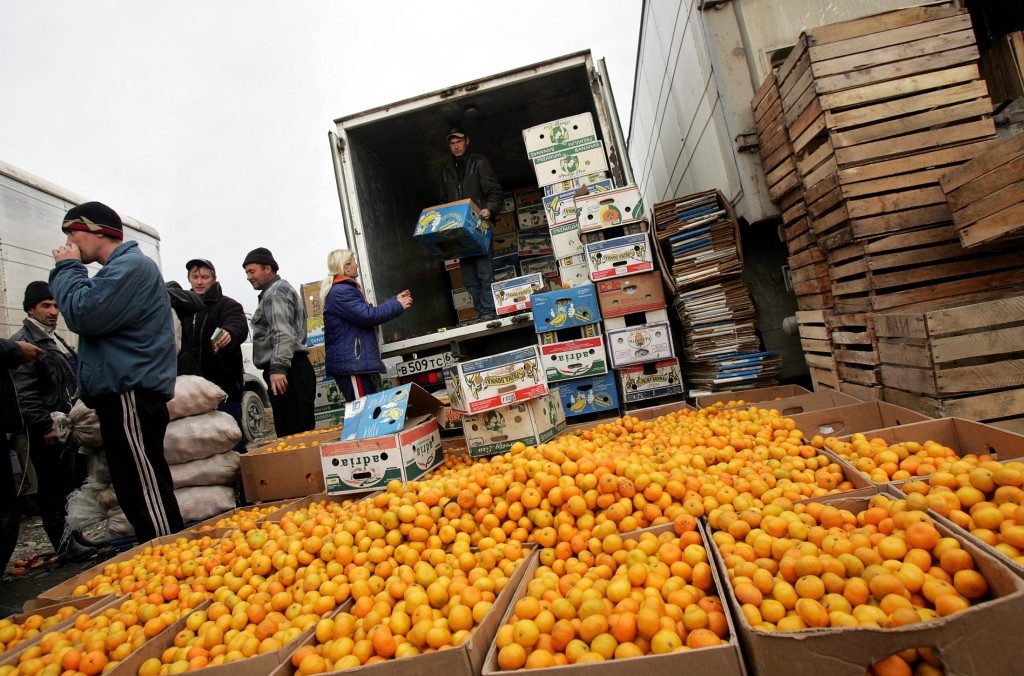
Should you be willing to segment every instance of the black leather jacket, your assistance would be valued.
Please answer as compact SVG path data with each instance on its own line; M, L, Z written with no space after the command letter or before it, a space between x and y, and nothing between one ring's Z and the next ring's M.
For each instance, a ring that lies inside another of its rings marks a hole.
M503 196L502 189L487 159L481 155L468 153L465 157L466 165L462 181L459 182L454 155L441 171L440 178L440 203L447 203L471 198L479 209L489 209L493 218L503 207Z
M22 328L12 336L11 340L27 342L45 351L41 358L19 366L13 373L24 423L30 431L43 435L52 430L51 412L58 411L68 414L77 397L77 381L74 367L57 347L56 341L60 341L77 361L77 353L56 333L52 337L29 319L25 319Z

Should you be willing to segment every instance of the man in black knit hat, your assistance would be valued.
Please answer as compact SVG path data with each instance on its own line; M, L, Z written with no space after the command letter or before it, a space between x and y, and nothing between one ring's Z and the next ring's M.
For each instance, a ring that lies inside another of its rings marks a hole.
M169 419L166 403L174 396L176 357L171 306L157 263L144 255L134 241L124 242L122 220L111 208L98 202L88 202L68 211L62 224L68 243L52 252L57 264L50 273L49 285L69 328L80 336L77 375L80 398L97 413L112 482L118 502L140 541L176 532L184 528L173 490L173 483L163 450L163 439ZM100 262L102 269L90 279L86 263Z
M43 281L33 281L26 287L23 307L28 316L23 322L23 327L10 339L29 343L43 350L42 358L19 366L14 374L21 412L27 433L29 454L36 471L40 516L47 536L62 561L77 561L95 554L96 549L79 545L66 530L66 504L68 497L78 486L76 475L77 445L69 438L62 442L53 427L52 412L68 414L77 398L77 353L55 332L59 316L58 308L47 283Z
M278 275L279 266L268 248L260 247L249 252L242 263L248 279L254 289L260 291L258 308L252 317L253 337L253 363L264 371L264 378L268 385L277 436L285 436L314 429L315 372L309 360L306 344L307 320L305 305L301 297L292 286Z

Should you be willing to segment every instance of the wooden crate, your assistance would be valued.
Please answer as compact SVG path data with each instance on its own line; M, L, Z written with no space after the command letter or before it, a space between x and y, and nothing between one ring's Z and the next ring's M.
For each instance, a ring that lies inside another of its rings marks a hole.
M953 219L959 231L960 239L964 247L975 247L986 243L1024 237L1024 133L1009 140L995 144L983 155L944 173L940 180L941 186L953 214Z
M759 139L759 153L764 171L771 201L778 202L783 195L800 187L801 183L791 145L782 112L782 103L774 73L770 73L761 85L751 102L755 122L755 126Z
M997 103L1017 98L1024 97L1024 33L1018 30L995 40L981 57L979 64L981 72L988 85L993 101Z
M873 390L880 386L879 360L872 316L868 314L838 314L827 317L827 323L832 344L840 383L840 390L845 391L844 386L850 384ZM871 398L880 398L880 393ZM851 388L863 392L860 388Z
M828 270L828 263L824 253L813 243L807 248L789 257L788 261L793 289L796 296L798 308L802 310L826 310L832 308L834 303L831 291L831 283Z
M828 312L821 310L799 311L796 314L804 357L812 380L812 384L815 391L826 389L839 390L839 382L837 370L827 324Z
M828 256L836 313L841 314L889 310L922 303L949 302L964 294L1004 292L1024 282L1024 248L998 249L990 246L967 250L960 243L954 226L950 224L896 234L872 241L854 242L829 252Z
M980 421L1014 421L1024 416L1024 294L1019 293L982 301L879 314L874 317L885 400L931 415L963 417Z

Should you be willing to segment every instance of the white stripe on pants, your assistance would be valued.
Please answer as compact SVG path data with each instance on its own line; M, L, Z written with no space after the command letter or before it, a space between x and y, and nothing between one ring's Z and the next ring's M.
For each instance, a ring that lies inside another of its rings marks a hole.
M172 533L164 508L155 472L147 456L133 390L120 393L125 434L140 481L144 500L151 520L158 535L164 535Z

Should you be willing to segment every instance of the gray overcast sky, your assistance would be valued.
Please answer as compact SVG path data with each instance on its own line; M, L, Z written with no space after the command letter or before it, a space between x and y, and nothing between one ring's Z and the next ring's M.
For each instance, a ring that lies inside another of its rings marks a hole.
M245 281L240 262L249 249L266 245L276 254L283 276L294 284L320 279L326 272L326 253L345 244L327 136L335 118L584 49L606 60L624 128L628 128L642 0L592 0L576 5L530 0L502 3L488 1L352 2L180 1L171 3L107 1L6 0L0 4L0 159L155 227L160 232L164 276L186 284L183 262L198 255L213 260L226 293L252 311L257 295Z

